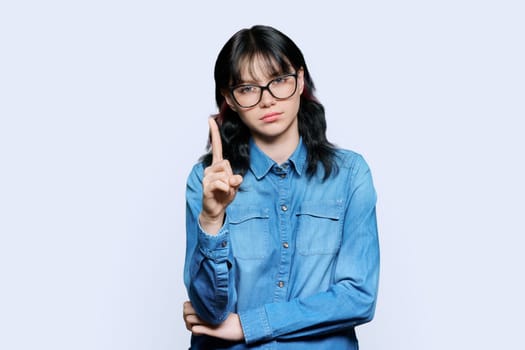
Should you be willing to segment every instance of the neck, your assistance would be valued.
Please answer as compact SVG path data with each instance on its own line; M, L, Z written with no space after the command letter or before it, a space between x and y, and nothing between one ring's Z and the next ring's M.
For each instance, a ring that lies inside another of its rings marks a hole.
M271 140L259 137L254 137L255 144L269 157L278 164L286 162L296 149L299 142L299 136L298 132L294 135L289 135L277 140L273 139Z

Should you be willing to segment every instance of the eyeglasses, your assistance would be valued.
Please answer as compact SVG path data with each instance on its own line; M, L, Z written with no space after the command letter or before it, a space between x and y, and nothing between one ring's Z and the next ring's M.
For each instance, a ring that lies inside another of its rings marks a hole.
M267 90L275 99L286 99L292 96L296 92L297 86L297 73L291 73L276 77L265 86L261 86L252 84L243 84L231 87L230 88L230 92L233 98L238 105L243 108L249 108L258 104L261 100L264 90Z

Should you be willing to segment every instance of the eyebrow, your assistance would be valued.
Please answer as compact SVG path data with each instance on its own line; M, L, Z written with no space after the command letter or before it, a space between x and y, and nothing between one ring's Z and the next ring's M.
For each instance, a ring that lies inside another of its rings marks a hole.
M270 76L268 80L264 83L254 80L253 77L249 80L245 80L241 79L238 84L234 85L236 86L243 85L254 85L263 86L274 79L283 75L290 74L290 73L283 72L279 72Z

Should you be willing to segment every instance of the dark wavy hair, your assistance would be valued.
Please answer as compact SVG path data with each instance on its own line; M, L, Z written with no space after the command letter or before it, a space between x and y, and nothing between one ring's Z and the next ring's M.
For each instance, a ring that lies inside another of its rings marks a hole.
M241 72L242 64L253 62L254 58L263 59L271 76L295 72L302 68L304 72L304 88L300 98L300 105L298 113L298 124L299 132L307 150L307 175L312 177L317 171L319 161L324 166L324 179L328 178L332 172L336 172L337 168L334 161L335 153L335 146L326 139L326 122L324 108L314 95L315 88L302 53L295 43L283 33L269 26L256 25L248 29L242 29L232 36L226 43L220 52L216 61L214 73L215 81L215 99L220 112L214 116L219 126L223 147L223 157L229 160L234 172L244 175L249 168L250 158L249 150L250 130L241 120L237 113L229 107L223 95L229 92L229 87L238 84L241 80ZM201 158L206 166L211 164L211 151Z

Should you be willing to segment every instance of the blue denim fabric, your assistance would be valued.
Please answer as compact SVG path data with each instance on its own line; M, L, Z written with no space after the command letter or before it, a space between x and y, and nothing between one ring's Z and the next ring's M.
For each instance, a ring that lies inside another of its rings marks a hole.
M236 197L227 209L225 223L216 236L206 234L198 224L198 216L201 210L203 165L198 163L192 170L187 183L187 245L184 279L190 300L201 318L212 324L219 324L232 312L239 314L245 337L244 343L232 343L204 336L192 336L192 349L346 349L358 349L354 327L371 320L375 310L379 271L379 251L375 210L376 196L368 166L359 154L346 150L338 150L336 160L339 171L323 182L323 169L320 165L317 174L309 178L306 173L306 148L301 142L288 161L280 165L276 164L251 141L250 148L251 166Z

